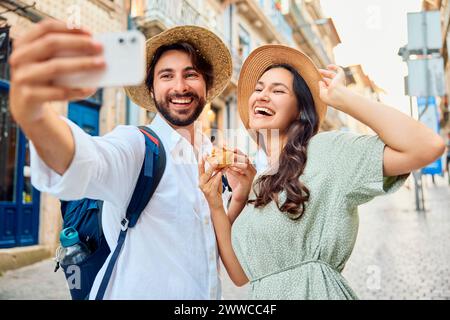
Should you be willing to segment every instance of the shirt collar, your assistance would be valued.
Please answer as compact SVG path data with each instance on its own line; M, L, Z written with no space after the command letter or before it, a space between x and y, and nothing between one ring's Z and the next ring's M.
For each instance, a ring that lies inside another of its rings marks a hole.
M181 144L183 144L183 146L188 145L192 148L192 145L182 136L174 129L172 128L159 112L158 112L153 120L150 125L151 129L153 129L158 135L162 141L165 147L167 147L169 152L172 152L175 148ZM201 139L201 143L196 143L201 146L201 154L211 153L212 148L212 144L210 140L206 135L202 133L201 128L196 128L195 134L197 139Z

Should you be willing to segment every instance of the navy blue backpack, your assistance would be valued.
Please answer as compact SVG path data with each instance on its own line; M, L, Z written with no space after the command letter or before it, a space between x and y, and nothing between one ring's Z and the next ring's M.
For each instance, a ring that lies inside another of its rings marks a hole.
M78 231L80 240L86 244L91 251L91 255L77 266L78 286L71 285L74 275L74 268L63 267L73 301L87 299L97 274L105 262L110 253L110 249L106 241L102 228L102 212L103 200L85 199L73 201L61 201L61 209L63 221L63 228L72 227ZM130 202L126 212L126 217L121 222L121 230L116 247L107 267L96 296L96 300L102 300L106 290L115 265L126 237L128 228L134 227L141 213L151 198L165 170L166 160L165 150L158 136L149 127L141 126L139 128L145 138L145 158ZM60 267L58 262L55 271Z

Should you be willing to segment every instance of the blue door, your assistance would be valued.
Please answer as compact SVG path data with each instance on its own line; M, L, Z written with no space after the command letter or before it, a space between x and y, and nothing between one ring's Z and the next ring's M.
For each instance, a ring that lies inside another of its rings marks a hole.
M77 102L73 102L69 104L68 117L71 120L75 123L86 132L91 135L95 136L99 136L99 108L90 104L84 104Z
M27 139L9 114L9 101L8 97L9 85L7 82L0 81L0 248L6 248L22 246L38 244L40 193L31 184L29 145Z

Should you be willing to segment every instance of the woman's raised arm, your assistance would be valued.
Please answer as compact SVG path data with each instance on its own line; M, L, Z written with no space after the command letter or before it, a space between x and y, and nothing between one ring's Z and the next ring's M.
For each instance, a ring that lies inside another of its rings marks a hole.
M445 149L445 144L442 138L432 130L420 122L391 107L367 98L353 92L345 86L345 75L343 69L331 64L326 70L320 69L323 79L320 83L320 91L321 99L329 105L353 117L374 130L386 145L384 150L383 169L384 176L395 176L408 173L418 169L434 161L442 155Z

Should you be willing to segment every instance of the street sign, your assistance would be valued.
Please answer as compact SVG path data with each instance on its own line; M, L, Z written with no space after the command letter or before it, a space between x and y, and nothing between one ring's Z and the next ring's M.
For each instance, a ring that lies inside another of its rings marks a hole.
M434 96L445 96L445 86L444 63L443 58L439 57L439 58L408 60L408 73L409 71L408 80L408 95L417 97Z
M426 12L408 13L408 43L407 47L409 51L420 51L426 48L431 51L439 51L442 47L442 37L440 15L440 11L424 11Z
M436 101L435 97L428 97L428 107L426 104L426 97L421 97L417 99L418 109L419 114L423 114L420 119L420 121L430 128L435 132L439 134L440 129L439 122L439 118L438 114ZM439 159L423 168L422 169L422 174L442 174L443 169L442 164L441 157Z

